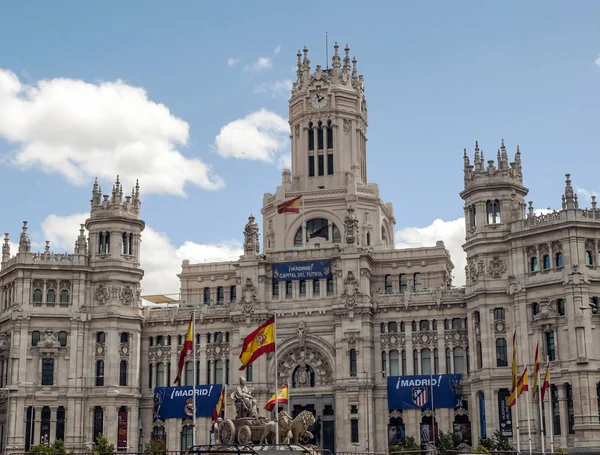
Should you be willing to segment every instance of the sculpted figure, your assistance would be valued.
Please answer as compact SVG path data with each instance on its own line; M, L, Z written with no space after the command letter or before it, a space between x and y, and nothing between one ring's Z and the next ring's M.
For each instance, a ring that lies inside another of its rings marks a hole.
M258 416L258 406L256 400L252 395L251 390L247 387L245 378L240 377L239 384L231 396L236 409L236 418L248 418L246 417L254 418Z

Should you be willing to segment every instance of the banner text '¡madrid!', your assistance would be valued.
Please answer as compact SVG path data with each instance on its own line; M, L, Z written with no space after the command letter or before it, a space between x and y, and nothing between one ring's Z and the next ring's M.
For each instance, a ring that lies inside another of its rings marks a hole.
M176 389L172 391L171 395L171 399L181 397L185 397L192 396L193 394L193 389L183 390L178 390ZM205 389L198 389L198 387L195 391L197 396L210 396L212 392L213 386L211 385L208 389L204 388Z
M423 386L427 387L432 386L438 386L441 384L442 376L439 374L438 378L434 378L428 379L430 378L416 379L398 379L396 386L396 389L403 387L410 387Z

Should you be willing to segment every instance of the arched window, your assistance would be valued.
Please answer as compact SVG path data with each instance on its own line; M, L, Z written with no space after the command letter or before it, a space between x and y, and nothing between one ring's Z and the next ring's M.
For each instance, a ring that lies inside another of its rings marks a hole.
M33 346L37 346L40 340L40 332L38 331L33 331L32 334L31 341L31 345Z
M503 308L494 308L494 321L501 321L505 320L505 309Z
M555 255L555 266L558 268L560 268L564 266L563 261L563 253L561 252L557 252Z
M463 374L466 372L465 363L465 354L464 350L460 347L455 347L453 352L454 358L454 374Z
M42 290L40 289L35 289L33 292L33 302L36 303L41 303L42 301Z
M400 375L399 354L397 350L392 350L389 352L390 368L390 376L398 376Z
M501 224L501 216L500 203L498 199L493 201L489 200L486 203L486 213L488 224Z
M431 355L431 351L428 349L422 349L421 352L421 374L426 375L432 374Z
M58 340L61 347L65 347L67 344L67 332L65 331L60 331L58 334Z
M451 375L452 371L451 356L451 352L450 348L446 348L446 373Z
M395 321L392 321L388 323L388 332L393 333L397 333L398 329L397 324Z
M417 350L413 350L413 373L414 375L418 375L419 367L419 354Z
M94 421L93 428L94 442L97 442L98 436L104 432L103 425L104 424L103 417L104 415L102 406L96 406L94 409Z
M119 385L122 386L127 386L127 361L125 360L121 360L120 362L119 381Z
M305 364L301 364L296 367L293 372L292 377L292 388L315 387L316 383L316 378L315 373L313 369L310 365Z
M370 246L371 244L371 236L370 232L367 232L366 235L366 246Z
M593 256L591 251L587 250L585 253L586 263L586 265L592 266L593 264Z
M386 351L382 351L381 356L381 362L382 366L381 370L382 372L382 376L385 377L387 376L387 353Z
M64 441L65 437L65 425L66 411L64 406L58 406L56 413L56 422L55 435L55 439Z
M310 151L314 151L314 126L312 122L310 122L308 126L308 150Z
M418 272L417 272L413 274L413 291L417 291L422 290L421 277L420 273Z
M156 386L159 387L163 387L164 385L165 369L165 364L161 362L156 365Z
M222 286L218 286L217 289L217 303L218 305L222 305L224 302L224 290Z
M65 289L62 289L60 293L60 303L63 304L68 304L69 302L69 291Z
M504 367L508 366L508 360L507 343L505 338L496 338L496 361L497 367Z
M332 124L331 120L328 120L327 125L327 149L332 149L334 145L334 141Z
M386 329L385 329L386 327L384 322L381 322L380 325L380 333L385 333Z
M385 292L386 294L390 294L393 293L393 289L392 276L390 275L385 275Z
M429 331L429 321L427 320L421 320L419 323L419 330L422 331Z
M333 243L341 243L341 235L337 226L332 223L332 239L329 238L329 220L322 218L315 218L306 222L306 241L315 238L322 238ZM303 246L302 235L302 226L297 231L294 238L294 246Z
M402 417L390 417L388 423L388 441L389 445L395 445L402 444L405 440L405 425L403 421Z
M476 227L476 208L475 204L472 204L469 209L470 228L473 229Z
M538 271L538 262L536 257L531 257L530 260L530 270L531 272L535 272Z
M403 321L401 321L400 326L400 332L403 333L405 332L405 322Z
M193 444L193 427L190 425L183 425L181 431L181 435L180 450L186 453Z
M557 313L561 316L564 316L566 312L565 309L565 304L564 300L559 298L556 302L557 309Z
M96 342L99 343L105 343L105 332L97 332L96 337Z
M551 265L550 264L550 256L546 254L546 255L543 256L543 269L546 270L550 269Z
M482 368L482 346L481 341L477 341L476 350L477 348L476 356L477 354L477 360L476 358L477 364L477 368L480 369Z
M350 349L349 354L349 362L350 376L352 377L356 377L357 375L357 354L355 349Z
M96 386L104 386L104 360L97 360L96 363L96 369L95 380Z
M234 285L230 287L230 303L235 303L236 301L236 297L237 287Z
M49 289L47 292L47 298L46 302L49 303L55 303L56 301L56 291L53 289Z
M204 287L203 292L204 304L209 305L210 303L210 288L208 287Z
M532 316L536 316L539 312L539 304L537 302L533 302L532 305Z

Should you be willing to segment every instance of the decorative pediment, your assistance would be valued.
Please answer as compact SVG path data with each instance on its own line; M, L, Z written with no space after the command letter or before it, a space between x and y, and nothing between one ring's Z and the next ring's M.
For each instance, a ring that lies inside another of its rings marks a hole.
M315 374L315 386L331 385L334 380L333 370L327 358L319 351L309 346L304 349L294 348L287 351L278 360L278 383L281 385L290 383L292 373L298 366L305 365L309 366Z

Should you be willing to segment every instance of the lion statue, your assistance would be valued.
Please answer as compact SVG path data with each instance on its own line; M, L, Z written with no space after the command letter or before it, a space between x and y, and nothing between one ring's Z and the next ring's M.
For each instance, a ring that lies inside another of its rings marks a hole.
M279 437L280 443L299 443L301 438L313 439L313 435L308 430L315 422L314 415L309 411L303 410L293 421L291 417L286 411L281 411L278 416L279 424ZM260 442L261 444L265 444L268 439L272 445L275 441L275 435L276 421L269 421L265 426Z

